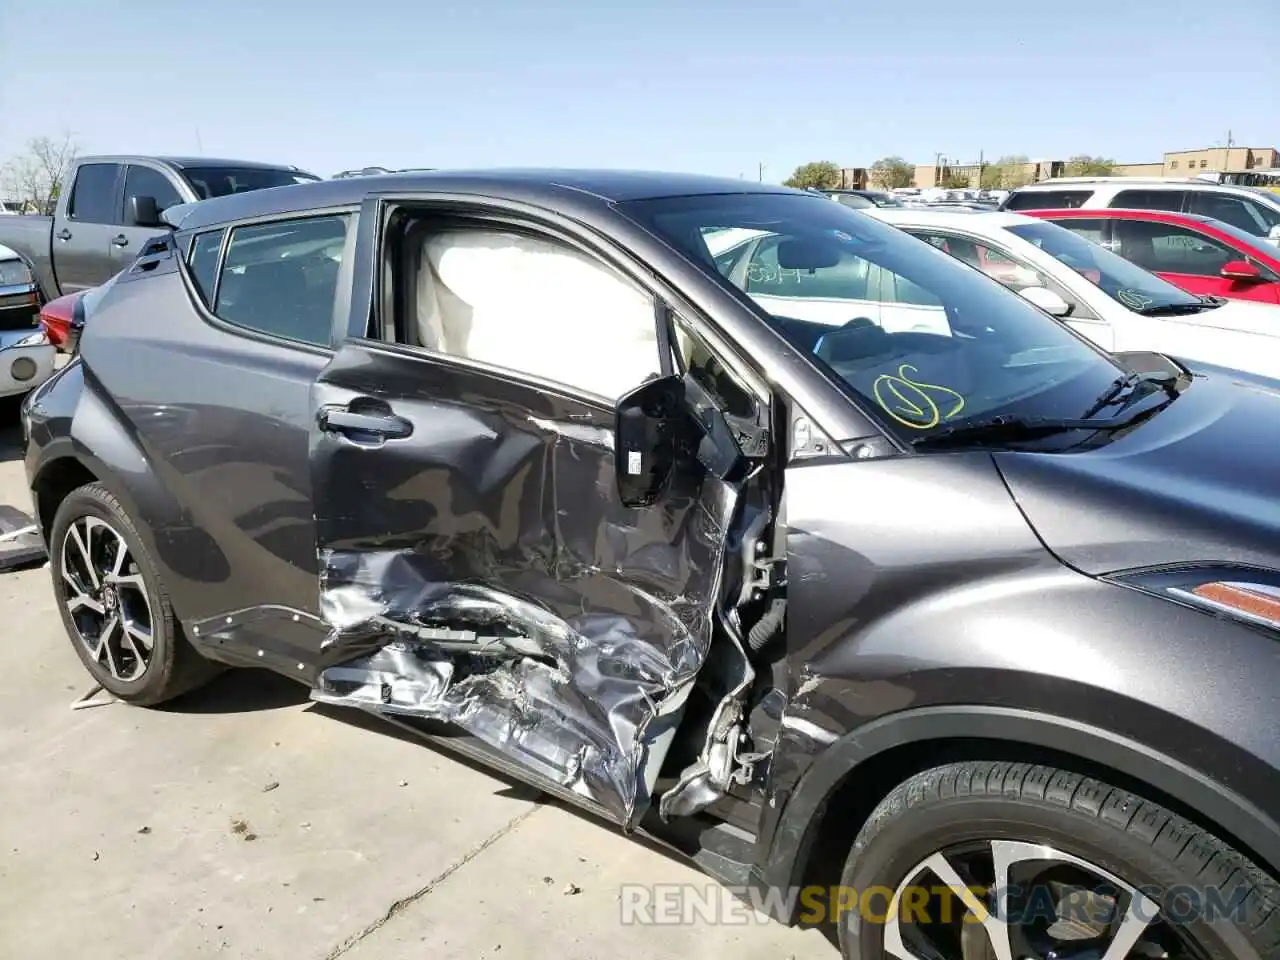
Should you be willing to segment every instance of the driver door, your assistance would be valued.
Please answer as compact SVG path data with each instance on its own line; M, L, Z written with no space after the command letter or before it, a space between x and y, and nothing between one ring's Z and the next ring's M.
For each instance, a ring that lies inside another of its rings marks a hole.
M479 226L442 235L388 234L386 274L394 288L370 338L346 341L313 385L311 457L324 618L330 627L316 699L398 717L455 723L530 775L586 798L624 825L642 816L688 695L708 651L726 541L738 497L736 488L711 476L696 462L680 462L669 485L653 505L634 509L620 502L614 457L615 397L598 394L600 371L620 363L619 394L672 366L659 352L658 324L669 314L648 291L553 237L518 240ZM545 378L551 368L572 382L560 382Z

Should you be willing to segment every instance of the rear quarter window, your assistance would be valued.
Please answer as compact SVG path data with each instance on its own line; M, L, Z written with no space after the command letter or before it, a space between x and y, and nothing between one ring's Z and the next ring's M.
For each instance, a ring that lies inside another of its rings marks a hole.
M1009 197L1004 210L1065 209L1081 207L1093 194L1093 190L1067 190L1032 190L1015 192Z

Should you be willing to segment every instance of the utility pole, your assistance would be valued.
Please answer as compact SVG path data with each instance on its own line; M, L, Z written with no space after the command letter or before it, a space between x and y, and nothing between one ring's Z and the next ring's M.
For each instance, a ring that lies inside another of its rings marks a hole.
M758 182L763 182L763 175L765 166L761 161L758 165Z
M978 165L978 180L977 187L980 191L983 185L982 181L985 166L984 161L984 151L980 149Z

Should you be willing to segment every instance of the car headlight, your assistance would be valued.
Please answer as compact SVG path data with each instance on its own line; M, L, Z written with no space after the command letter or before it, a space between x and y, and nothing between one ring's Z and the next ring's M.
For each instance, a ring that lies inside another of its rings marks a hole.
M12 344L13 347L27 347L44 345L50 342L46 332L42 330L33 333Z
M1205 612L1280 631L1280 572L1236 567L1216 566L1132 573L1110 577L1117 582L1195 607Z

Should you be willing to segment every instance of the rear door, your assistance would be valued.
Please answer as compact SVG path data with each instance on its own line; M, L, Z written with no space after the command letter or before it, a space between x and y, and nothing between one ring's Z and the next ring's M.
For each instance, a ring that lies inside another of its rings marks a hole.
M409 218L388 231L370 331L343 344L314 385L311 457L324 618L331 625L317 700L408 718L453 722L528 772L595 802L619 822L634 823L644 811L689 692L707 654L737 488L691 460L681 461L669 489L652 507L624 507L615 486L613 401L646 379L671 368L659 345L665 309L651 291L551 227L514 234L490 222L447 227Z
M129 265L148 239L164 231L153 226L138 225L132 218L130 198L136 196L149 196L155 199L158 210L162 212L166 208L185 202L170 178L158 168L132 162L125 167L123 186L115 219L121 227L111 238L112 274Z
M101 284L113 274L113 239L119 232L118 218L120 181L123 170L122 165L115 163L85 163L78 166L64 214L54 225L52 244L52 257L60 291L64 294L78 291Z

